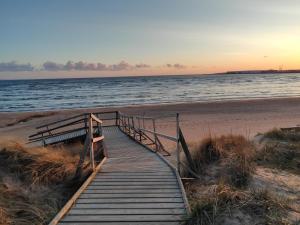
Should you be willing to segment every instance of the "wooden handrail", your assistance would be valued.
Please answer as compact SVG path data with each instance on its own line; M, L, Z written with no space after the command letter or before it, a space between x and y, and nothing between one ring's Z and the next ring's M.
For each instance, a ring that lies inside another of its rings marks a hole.
M44 133L48 133L48 132L52 131L65 127L81 123L81 122L87 120L84 118L82 119L80 119L66 124L62 125L49 129L40 131L35 134L29 136L29 137L33 137Z
M161 133L156 131L155 117L135 116L127 115L119 112L119 127L126 134L142 144L142 138L144 138L151 141L151 143L145 145L155 145L155 151L157 152L161 150L170 154L164 147L162 143L158 137L160 137L176 142L177 164L177 170L180 175L181 166L187 167L187 170L195 177L200 178L195 171L195 167L189 150L181 129L179 125L179 113L176 114L176 137ZM180 158L180 145L181 145L185 156L187 160L188 165L182 162ZM152 124L153 130L145 129L144 120L152 120ZM154 139L150 138L146 133L151 133L154 137ZM136 127L135 120L136 119L138 123L138 127ZM162 116L157 118L163 118Z
M82 114L78 115L64 119L53 122L46 124L44 124L40 126L36 127L36 129L38 129L49 126L62 122L63 122L77 118L85 115L86 114Z
M83 113L78 115L70 117L64 119L49 123L41 125L41 126L36 127L36 129L38 129L49 126L62 122L63 122L74 119L80 117L87 116L91 113ZM93 112L93 114L112 114L117 112L119 111L106 111L102 112ZM109 119L111 120L115 119L113 118ZM104 120L103 118L102 120Z
M177 138L175 137L174 137L167 135L157 132L151 131L146 129L140 128L141 131L150 133L164 138L168 139L172 141L177 142Z
M95 115L91 113L90 115L92 119L101 124L103 123L102 120L98 119Z

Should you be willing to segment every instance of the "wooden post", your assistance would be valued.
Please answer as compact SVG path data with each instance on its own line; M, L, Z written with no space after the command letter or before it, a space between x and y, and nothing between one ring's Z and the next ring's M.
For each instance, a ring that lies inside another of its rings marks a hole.
M132 115L131 119L132 121L133 133L134 139L136 139L136 135L135 128L134 119Z
M120 112L116 111L116 121L115 122L116 126L119 126L119 113Z
M141 130L139 129L141 128L140 119L141 118L137 117L138 123L138 132L139 136L139 140L142 144Z
M177 140L176 145L177 161L177 169L180 176L180 151L179 134L180 130L178 129L180 129L179 124L179 113L177 113L176 116L176 136Z
M156 125L154 117L152 120L153 126L154 137L155 143L155 148L157 152L158 150L157 135L156 134Z
M90 160L93 171L95 169L94 156L93 141L93 121L90 113L89 120L89 125L90 141L89 139L90 143Z
M131 134L131 130L130 123L130 119L128 115L127 117L128 127L128 132L130 136Z
M145 129L145 119L144 116L145 118L145 113L143 113L143 129Z
M87 115L88 114L84 115L84 119L85 127L86 135L88 132L88 125L89 127L88 120L88 116Z

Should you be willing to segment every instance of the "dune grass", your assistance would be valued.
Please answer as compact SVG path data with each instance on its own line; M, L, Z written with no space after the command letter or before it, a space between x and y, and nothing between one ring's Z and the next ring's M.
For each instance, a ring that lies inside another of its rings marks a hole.
M191 204L192 212L190 216L184 224L189 225L250 225L254 224L275 225L299 225L300 221L295 221L293 202L282 197L281 192L259 189L259 186L252 186L251 179L257 165L265 167L272 167L292 171L298 175L300 171L300 158L299 154L300 146L300 134L293 130L273 130L263 135L262 143L256 144L242 136L230 135L215 137L210 137L205 139L197 145L190 145L193 162L198 173L202 179L191 181L187 181L185 184L189 200ZM189 175L188 171L184 172Z
M74 179L75 172L78 161L78 154L73 153L62 148L26 148L21 144L13 142L0 143L0 215L2 215L2 224L47 224L54 216L69 198L78 188L90 171L86 171L83 175Z
M255 159L258 164L261 165L279 169L283 170L287 170L296 174L300 174L300 133L292 130L287 130L283 131L278 129L274 129L264 134L264 138L265 142L263 146L257 151Z
M209 137L203 140L197 145L191 146L191 152L194 168L198 174L205 174L208 168L214 166L219 169L219 177L226 180L229 183L236 187L243 187L247 186L253 172L253 158L255 150L254 144L242 136L230 135L225 136L215 137ZM190 175L187 170L182 172L188 176Z
M265 224L288 225L290 223L284 219L286 217L288 206L287 200L275 196L266 190L254 191L241 191L234 189L231 187L223 184L219 184L213 189L209 195L195 202L192 206L192 213L185 223L185 225L215 225L242 224L246 225L255 224Z
M263 134L264 137L267 138L275 140L284 141L299 142L300 140L300 132L292 129L283 130L275 128Z

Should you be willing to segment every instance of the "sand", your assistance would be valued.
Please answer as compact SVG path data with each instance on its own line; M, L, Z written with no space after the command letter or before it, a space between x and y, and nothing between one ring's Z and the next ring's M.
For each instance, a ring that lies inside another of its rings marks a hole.
M180 125L188 142L197 142L209 135L236 134L240 134L250 138L254 137L257 133L266 131L276 127L288 127L300 124L300 98L282 98L280 99L248 100L199 103L173 104L155 105L149 105L109 108L102 108L80 109L40 112L0 113L0 131L1 139L9 139L13 138L23 142L27 140L27 136L35 132L35 127L42 124L81 113L91 111L102 111L119 110L122 112L137 115L145 114L147 116L163 116L180 114ZM175 128L175 122L174 117L161 120L158 124L158 130L163 133L174 134Z

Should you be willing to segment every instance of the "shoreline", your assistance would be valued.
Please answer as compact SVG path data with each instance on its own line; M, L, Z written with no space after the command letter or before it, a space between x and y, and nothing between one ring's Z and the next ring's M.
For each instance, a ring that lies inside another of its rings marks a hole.
M0 111L0 115L11 114L26 114L37 113L41 114L46 113L44 114L53 113L76 112L89 111L94 110L107 111L121 111L122 109L137 108L143 108L164 107L168 107L168 106L172 107L188 105L189 106L196 105L194 106L200 105L223 104L228 104L247 103L256 102L275 101L288 100L286 101L295 100L300 100L300 96L293 96L291 97L283 97L261 98L256 98L232 99L225 99L206 101L183 102L169 103L162 103L136 104L130 105L108 106L95 106L91 107L73 108L52 109L46 110L23 111Z
M232 134L243 135L249 138L253 138L258 133L267 131L273 128L296 126L300 123L300 98L296 97L294 98L251 99L244 100L204 102L198 103L162 104L115 107L74 109L28 112L0 112L0 135L1 139L7 139L14 137L22 141L26 141L28 136L36 131L36 126L85 112L102 111L121 111L128 114L138 115L155 116L160 117L177 113L180 113L180 124L184 134L189 142L197 142L208 136ZM168 119L159 124L157 130L163 133L170 134L174 131L175 127L174 121Z

